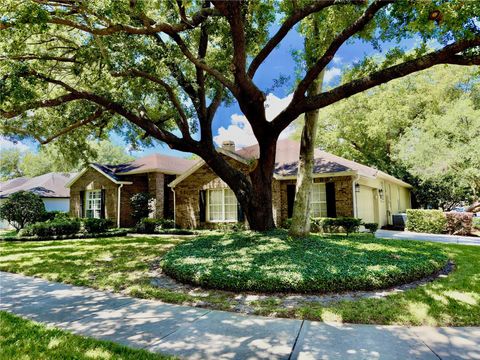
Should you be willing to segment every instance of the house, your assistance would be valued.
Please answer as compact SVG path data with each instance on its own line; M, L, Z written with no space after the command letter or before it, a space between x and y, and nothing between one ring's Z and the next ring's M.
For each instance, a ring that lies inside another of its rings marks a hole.
M12 194L21 191L27 191L35 193L41 197L47 211L58 211L69 212L69 203L70 191L65 186L72 178L75 174L53 172L31 178L23 177L13 179L0 183L0 203L2 202ZM0 228L9 228L9 224L4 220L0 220Z
M173 201L172 192L168 189L167 184L190 168L197 161L157 154L153 154L121 165L115 165L91 164L85 168L66 185L70 190L70 212L71 216L83 218L83 217L106 218L112 219L119 227L130 227L136 224L131 216L131 198L135 193L148 192L153 196L153 206L154 210L152 216L158 218L173 218Z
M403 212L411 206L411 186L404 182L379 170L315 149L314 182L312 193L312 217L329 217L352 216L360 218L365 222L375 222L382 226L392 223L392 215ZM210 227L219 223L243 221L242 213L232 190L201 160L169 184L174 193L175 213L175 221L182 228ZM286 139L277 142L276 161L273 177L273 214L276 225L280 226L292 215L295 192L295 187L300 147L299 142ZM253 160L258 158L259 150L258 144L235 151L234 142L226 142L218 150L229 162L243 171L248 172Z

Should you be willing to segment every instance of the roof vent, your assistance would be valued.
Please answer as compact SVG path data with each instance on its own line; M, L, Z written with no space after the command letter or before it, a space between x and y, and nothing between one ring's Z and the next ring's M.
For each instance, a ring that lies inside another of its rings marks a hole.
M222 149L232 152L235 152L235 142L231 140L227 140L222 142Z

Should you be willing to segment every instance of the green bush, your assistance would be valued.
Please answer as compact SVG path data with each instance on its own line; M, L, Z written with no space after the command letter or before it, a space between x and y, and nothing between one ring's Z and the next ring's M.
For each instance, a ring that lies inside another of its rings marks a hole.
M361 219L350 217L341 217L337 218L312 218L312 223L311 227L313 232L338 233L343 230L347 235L351 233L358 232L359 228L361 224Z
M55 211L47 211L43 214L42 218L42 222L43 222L56 219L66 219L70 218L69 213L61 211L53 210Z
M7 220L16 230L23 229L26 225L41 221L45 213L45 207L41 198L37 195L33 193L25 191L20 191L10 195L0 207L0 218Z
M475 217L472 219L472 223L473 227L479 230L480 230L480 217Z
M135 227L135 231L138 233L152 234L159 231L166 229L171 229L175 227L174 221L170 219L160 219L148 218L144 218L139 221Z
M440 234L445 232L447 222L445 214L440 210L411 209L407 209L406 230L414 232L431 233L436 234Z
M376 223L364 223L363 225L367 231L368 230L370 233L374 234L378 229L378 224Z
M106 232L109 228L113 226L113 221L110 219L109 219L88 218L83 220L83 224L86 232L89 233L99 233Z
M144 218L148 218L151 208L151 201L153 197L150 193L146 192L140 192L132 196L130 200L132 210L131 213L132 218L138 222Z
M39 222L30 225L21 230L18 235L19 237L26 236L33 236L44 237L51 236L66 235L77 234L80 230L81 222L77 219L55 219L44 222Z

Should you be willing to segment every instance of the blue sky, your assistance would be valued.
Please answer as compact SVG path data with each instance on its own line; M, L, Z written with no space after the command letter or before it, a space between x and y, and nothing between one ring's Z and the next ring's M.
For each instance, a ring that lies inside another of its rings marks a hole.
M286 106L289 101L288 95L290 94L295 78L295 62L292 56L292 50L303 49L303 38L293 29L286 37L280 46L274 50L257 72L254 81L264 91L272 88L274 79L278 79L280 75L289 77L290 81L280 88L276 88L267 95L268 114L272 117ZM218 145L224 140L235 140L237 147L250 145L255 142L249 126L236 103L229 106L220 106L213 122L213 132ZM342 69L361 59L365 56L376 52L371 45L360 41L356 41L340 48L332 62L328 66L325 80L326 86L333 86L338 83ZM172 150L167 145L158 143L155 147L132 152L133 156L140 157L154 152L185 157L190 155ZM37 143L27 141L14 146L26 149L37 150ZM129 148L119 135L111 134L111 140L122 147ZM0 147L12 146L9 142L4 139L0 139ZM413 45L412 41L401 43L407 49ZM292 131L291 127L284 132L283 137L287 137ZM385 44L384 51L388 49L392 44Z

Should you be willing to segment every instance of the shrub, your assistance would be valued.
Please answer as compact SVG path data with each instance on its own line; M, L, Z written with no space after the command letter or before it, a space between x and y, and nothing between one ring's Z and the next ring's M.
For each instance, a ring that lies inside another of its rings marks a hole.
M26 225L41 221L43 216L45 213L45 207L41 198L37 195L33 193L25 191L20 191L10 195L10 196L0 207L0 217L8 221L17 230L23 229Z
M464 213L458 212L445 212L446 220L446 230L449 234L456 235L467 235L471 234L472 230L472 225L473 213L463 212Z
M343 228L347 235L347 236L351 233L359 232L359 228L362 223L361 219L352 217L340 217L336 219L335 218L337 226Z
M162 219L146 218L142 218L137 224L134 230L138 233L152 234L156 232L160 231L164 229L170 229L174 228L175 224L173 220L169 219Z
M479 230L480 230L480 217L473 217L472 222L473 227Z
M78 233L80 229L80 221L77 219L57 219L44 222L38 222L30 225L26 227L19 232L18 236L35 236L42 237L64 235L69 235Z
M446 218L444 213L440 210L409 209L405 212L407 213L406 229L409 231L418 232L428 233L439 234L444 232L446 227Z
M373 234L377 231L378 227L378 224L376 223L364 223L363 225L369 232Z
M148 218L150 213L151 209L150 203L152 199L152 195L147 192L141 192L132 196L130 201L132 210L131 215L134 220L140 221L144 218Z
M110 219L86 218L83 222L85 230L88 233L100 233L105 232L107 231L109 227L113 226L113 221Z
M67 219L69 218L69 214L66 212L58 211L54 210L56 211L47 211L43 214L42 219L43 222L46 221L57 219Z

